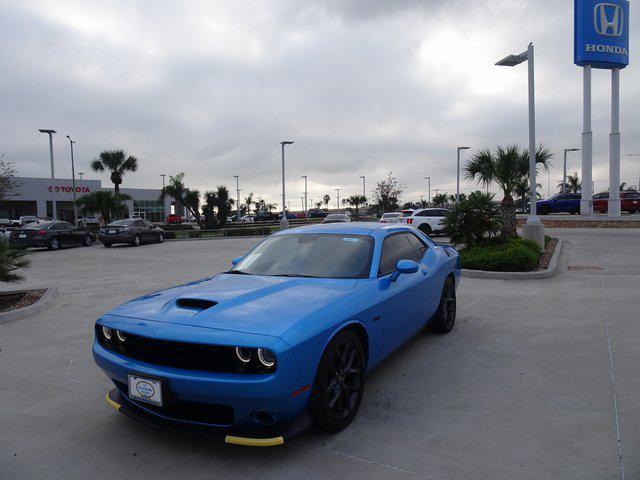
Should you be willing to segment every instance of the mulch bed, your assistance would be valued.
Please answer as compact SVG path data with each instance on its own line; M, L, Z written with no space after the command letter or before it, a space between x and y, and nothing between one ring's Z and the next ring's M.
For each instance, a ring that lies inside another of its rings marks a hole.
M0 293L0 312L5 312L26 307L35 303L43 296L46 290L42 289L30 290L6 293Z
M539 264L537 270L544 270L548 268L552 257L556 247L558 243L558 239L553 238L546 244L545 249L540 258Z

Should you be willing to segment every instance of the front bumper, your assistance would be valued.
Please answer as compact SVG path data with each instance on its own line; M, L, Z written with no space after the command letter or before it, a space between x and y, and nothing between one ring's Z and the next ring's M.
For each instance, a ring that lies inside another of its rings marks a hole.
M224 439L224 443L237 445L259 447L266 447L282 445L288 439L299 433L311 424L311 417L307 412L293 422L275 427L253 428L233 428L191 423L176 421L151 412L147 409L132 401L116 387L106 394L106 403L117 411L145 424L162 430L203 437Z

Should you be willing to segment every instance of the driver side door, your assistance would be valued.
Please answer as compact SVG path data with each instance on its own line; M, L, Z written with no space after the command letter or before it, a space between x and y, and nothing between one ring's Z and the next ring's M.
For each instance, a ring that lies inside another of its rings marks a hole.
M427 249L426 244L422 252L416 250L410 233L401 232L392 234L386 237L383 244L378 275L383 297L381 308L381 319L383 323L383 355L387 355L393 351L401 345L424 325L427 319L426 315L430 308L428 303L429 296L427 291L427 268L421 261ZM396 270L397 261L404 259L413 260L419 263L418 271L412 274L401 274L395 282L389 282L390 277Z

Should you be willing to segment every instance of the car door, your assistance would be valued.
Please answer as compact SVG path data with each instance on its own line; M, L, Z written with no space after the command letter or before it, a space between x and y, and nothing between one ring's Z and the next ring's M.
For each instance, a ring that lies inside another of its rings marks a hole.
M423 300L428 296L425 291L427 287L426 278L427 269L422 263L416 273L400 275L395 282L389 282L390 277L396 270L395 266L399 260L406 259L420 262L420 258L406 232L396 232L386 237L383 244L378 275L382 289L383 299L381 309L381 318L383 322L383 354L387 355L400 346L426 322L426 314L428 307Z
M65 222L56 222L51 228L58 239L60 246L67 246L73 244L73 239L72 235L71 226Z
M157 240L158 235L156 227L154 224L146 220L143 220L145 235L146 233L146 241L151 242L153 242Z

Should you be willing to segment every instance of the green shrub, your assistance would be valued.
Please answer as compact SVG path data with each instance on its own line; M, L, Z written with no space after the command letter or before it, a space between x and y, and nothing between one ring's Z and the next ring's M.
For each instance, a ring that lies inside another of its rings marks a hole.
M468 198L461 200L459 205L454 206L444 219L444 223L445 231L450 235L452 243L457 244L464 244L469 247L475 246L485 242L490 238L496 235L499 231L501 223L501 216L499 208L494 204L492 195L477 191L470 194Z
M461 264L463 269L505 272L522 272L535 270L538 266L541 254L541 250L535 242L518 238L504 242L496 241L490 242L486 244L464 249L460 253Z

